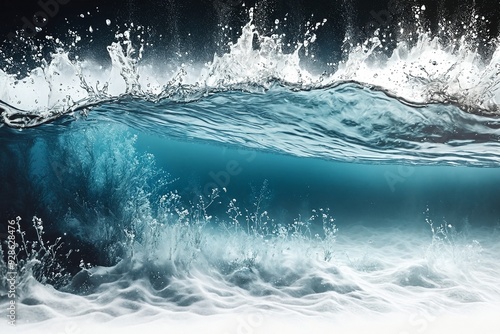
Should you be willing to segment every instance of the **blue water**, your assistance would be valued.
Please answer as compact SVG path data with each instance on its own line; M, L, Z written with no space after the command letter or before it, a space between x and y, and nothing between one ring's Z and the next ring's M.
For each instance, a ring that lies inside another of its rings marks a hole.
M19 80L22 64L11 74L12 59L1 59L10 64L0 71L0 216L2 240L8 240L8 226L14 226L18 323L28 333L71 326L89 331L124 330L124 324L141 324L149 328L199 332L205 325L213 332L272 332L275 325L310 320L322 333L341 328L358 333L364 320L379 329L388 324L395 333L422 332L430 326L438 332L457 332L464 320L476 329L482 322L494 330L500 328L495 315L500 306L499 268L500 198L500 120L498 116L498 47L486 62L465 38L464 49L454 49L418 29L418 44L407 46L394 40L394 58L369 50L387 35L351 48L330 74L313 75L305 68L316 61L305 44L316 41L315 31L327 21L304 25L309 29L301 46L287 53L279 36L257 30L252 10L246 10L249 18L228 52L214 56L199 74L194 60L183 65L141 61L129 36L144 28L129 29L107 48L112 61L111 68L97 59L78 59L70 43L51 55L50 61L42 60L43 43L33 61L41 64ZM13 284L4 279L0 285L0 307L6 309ZM8 241L2 243L0 277L8 276ZM413 8L413 12L423 14L426 6Z
M4 221L18 215L24 217L39 216L52 223L46 227L46 234L54 236L63 233L89 247L95 240L82 236L99 227L98 219L109 220L111 225L134 226L136 220L155 219L161 195L175 191L186 208L195 207L200 200L208 202L214 190L220 194L207 213L216 217L212 224L228 219L227 203L236 198L241 209L252 210L259 194L264 194L260 209L278 224L289 225L298 217L308 217L314 209L329 208L339 227L354 225L373 226L397 225L406 228L428 229L424 220L433 219L461 224L466 221L474 226L494 226L498 223L500 206L498 192L500 182L497 119L492 117L472 115L453 106L437 104L410 106L384 94L358 85L347 84L326 89L295 91L280 87L256 93L234 91L220 92L188 102L177 102L166 99L154 102L126 98L92 107L87 117L67 116L31 129L16 130L3 126L1 130L5 143L1 158L3 169L2 215ZM116 231L111 240L101 241L111 245L125 236ZM108 264L117 262L108 253L97 256ZM130 201L141 196L140 202Z

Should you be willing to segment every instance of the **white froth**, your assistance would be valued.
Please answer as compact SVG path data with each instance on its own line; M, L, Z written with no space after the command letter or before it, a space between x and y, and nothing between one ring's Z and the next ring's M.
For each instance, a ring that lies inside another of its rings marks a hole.
M454 332L482 328L484 333L493 333L499 324L496 314L500 308L500 289L497 283L500 267L497 260L500 250L493 234L473 229L468 237L450 243L445 240L434 239L427 233L410 233L396 229L353 227L341 234L333 246L334 258L329 261L324 261L320 244L315 242L308 245L305 239L276 242L273 246L245 235L219 236L207 232L208 242L190 265L191 269L185 272L164 256L151 267L151 254L145 257L137 253L135 260L122 262L115 267L91 269L93 282L97 284L97 290L85 296L61 292L30 279L23 282L20 293L18 333L32 333L57 329L56 333L78 329L80 333L91 332L147 330L155 332L168 326L171 333L204 331L218 333L270 333L285 326L290 333L299 333L314 327L321 334L333 329L341 333L358 333L369 328L376 333L419 333L424 329L434 333ZM223 263L230 264L253 252L257 255L253 266L220 269ZM166 281L151 281L146 277L153 267L160 271ZM166 274L170 270L178 270L172 277ZM185 250L193 246L186 240ZM160 246L158 253L164 254Z

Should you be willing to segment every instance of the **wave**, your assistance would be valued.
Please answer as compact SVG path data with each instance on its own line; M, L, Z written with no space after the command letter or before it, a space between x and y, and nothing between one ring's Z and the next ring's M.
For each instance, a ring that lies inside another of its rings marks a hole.
M131 126L143 131L180 140L195 140L302 157L313 157L338 161L419 164L463 165L489 167L498 166L500 159L499 148L500 122L498 118L467 113L452 105L433 104L421 105L404 103L368 86L355 83L345 83L312 90L295 90L276 81L263 92L259 93L242 90L221 91L186 102L171 98L152 101L127 96L96 104L86 119L98 121L110 121ZM29 115L3 105L4 115L11 126L35 125L41 120L46 121L59 115ZM74 116L68 116L60 119L60 124L70 123Z
M35 59L41 65L30 70L28 76L21 78L0 69L2 124L20 128L36 126L53 120L66 114L88 109L108 101L126 97L155 102L165 100L195 102L205 96L232 91L265 92L278 84L296 91L320 91L349 81L383 92L397 100L417 105L434 104L454 105L463 110L474 114L496 116L499 110L500 92L500 49L495 39L483 43L491 50L489 57L480 55L476 31L484 19L473 15L467 27L468 32L460 36L443 21L436 35L425 29L420 21L411 32L401 28L399 35L391 39L378 31L364 43L354 44L348 34L344 41L344 58L335 64L330 64L333 73L314 74L314 67L308 69L303 57L315 58L308 48L317 41L316 31L323 26L326 20L313 24L309 23L303 41L296 44L293 53L285 53L284 36L277 33L261 34L254 22L253 9L249 9L249 22L242 27L240 36L227 53L216 55L207 64L196 64L186 59L181 63L145 61L144 56L147 37L143 27L131 28L116 35L116 41L107 47L112 65L79 57L73 49L81 37L75 34L73 42L66 45L49 37L47 45L33 46L37 58L43 48L54 48L49 60ZM397 43L389 56L385 55L388 43ZM132 41L134 33L139 35L142 44L135 46ZM424 16L425 8L415 8L417 15ZM333 108L343 103L341 98Z

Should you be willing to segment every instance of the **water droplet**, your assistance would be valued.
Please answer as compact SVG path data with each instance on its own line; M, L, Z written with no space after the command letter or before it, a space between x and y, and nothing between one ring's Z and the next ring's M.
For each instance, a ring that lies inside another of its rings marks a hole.
M279 19L276 19L275 22L275 24L279 24Z
M109 27L111 23L111 20L107 19L106 18L106 23Z

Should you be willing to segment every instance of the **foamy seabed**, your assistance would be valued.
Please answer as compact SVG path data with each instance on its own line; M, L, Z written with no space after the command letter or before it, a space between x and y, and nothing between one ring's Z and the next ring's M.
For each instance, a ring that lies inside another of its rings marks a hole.
M28 278L19 285L18 325L14 328L3 322L2 331L21 333L102 333L119 330L125 334L145 330L157 333L273 333L277 332L300 333L456 333L499 333L500 288L498 284L500 246L494 242L498 232L477 229L434 240L428 231L412 231L408 228L396 229L354 227L341 232L334 245L332 259L325 261L323 248L303 240L286 240L265 245L245 235L219 236L206 232L211 241L200 250L204 255L196 258L185 273L167 261L158 262L137 251L134 260L125 261L111 268L92 268L90 279L74 279L73 286L92 286L86 295L58 291ZM242 250L257 254L252 262L241 260ZM6 308L5 297L1 308Z

